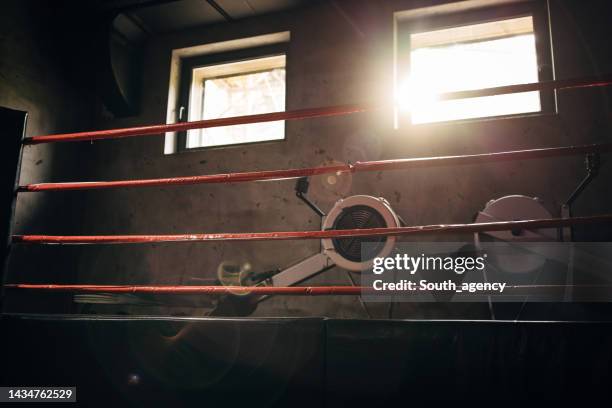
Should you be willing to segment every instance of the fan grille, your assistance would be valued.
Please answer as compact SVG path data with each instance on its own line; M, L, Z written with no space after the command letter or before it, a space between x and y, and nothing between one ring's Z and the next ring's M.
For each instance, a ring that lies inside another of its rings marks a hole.
M337 238L332 240L335 251L344 258L354 262L362 262L371 260L378 255L383 248L387 240L387 236L376 236L374 237L359 237ZM387 225L382 215L372 207L361 205L344 208L333 225L333 229L338 230L376 228L385 228ZM368 245L367 252L362 255L362 243L367 243L371 245Z

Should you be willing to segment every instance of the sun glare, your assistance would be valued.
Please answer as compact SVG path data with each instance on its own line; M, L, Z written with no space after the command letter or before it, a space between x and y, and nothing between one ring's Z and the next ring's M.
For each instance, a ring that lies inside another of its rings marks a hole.
M400 85L397 93L396 94L396 101L401 112L412 112L425 109L432 109L437 101L438 103L438 95L440 92L435 89L435 86L429 86L429 84L418 81L412 76L408 76Z
M476 40L480 36L498 28L492 23L414 34L410 58L410 72L399 85L396 96L396 101L400 112L410 111L413 124L537 112L541 110L539 92L530 92L455 100L438 100L436 96L441 93L465 90L479 89L538 81L538 68L534 34L525 27L528 22L532 32L531 16L518 19L502 21L498 24L507 24L502 30L506 37ZM520 20L520 30L518 35L508 35L508 21ZM466 42L453 42L457 37Z

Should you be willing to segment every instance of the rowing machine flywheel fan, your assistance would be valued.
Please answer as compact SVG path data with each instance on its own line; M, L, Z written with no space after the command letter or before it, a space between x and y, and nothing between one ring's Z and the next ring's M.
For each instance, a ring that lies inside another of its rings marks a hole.
M323 230L336 230L382 228L400 227L400 222L398 217L385 199L364 195L355 195L337 201L323 221ZM322 240L323 251L336 265L351 271L361 271L371 266L374 258L387 256L393 249L396 239L392 236L376 236L372 237L354 237L327 239ZM367 247L362 250L362 244L368 243Z
M545 263L548 258L559 258L558 247L537 245L523 245L530 242L552 242L557 241L557 230L553 228L530 229L517 229L509 231L492 231L474 234L476 248L481 248L481 242L495 242L496 253L489 254L488 263L505 272L512 273L529 273L540 269ZM509 195L488 202L483 210L479 211L475 219L476 223L507 221L516 221L552 218L552 214L547 210L540 198L521 195Z

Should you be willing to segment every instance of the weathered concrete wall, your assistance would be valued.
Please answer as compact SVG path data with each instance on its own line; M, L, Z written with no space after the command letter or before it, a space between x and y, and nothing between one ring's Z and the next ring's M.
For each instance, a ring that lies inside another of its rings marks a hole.
M162 136L79 144L78 157L91 163L91 180L167 177L237 171L314 166L324 163L472 153L587 143L610 139L609 93L596 89L559 93L559 114L506 119L415 126L393 130L391 115L367 114L287 122L284 142L224 148L164 156ZM373 99L387 100L391 94L393 65L393 12L427 2L391 1L351 1L317 4L300 11L205 27L154 38L147 44L142 75L143 108L140 116L121 120L99 120L94 127L105 128L157 123L165 121L171 49L282 31L291 30L287 74L287 109L324 106ZM292 181L99 191L64 195L86 212L78 228L93 234L262 231L318 229L319 218L294 196ZM323 177L311 180L311 197L326 211L338 198L359 193L385 197L408 224L468 222L488 200L510 194L523 194L541 197L552 214L559 215L559 207L583 176L583 157L357 175L330 185ZM231 260L250 263L254 270L268 270L287 266L319 250L317 242L217 243L191 243L132 246L81 246L71 267L77 271L80 283L139 284L187 283L215 276L220 261ZM578 13L577 2L552 1L552 28L557 79L612 71L606 39L612 33L601 11ZM356 298L276 298L262 303L256 315L365 317L364 309ZM487 317L485 306L403 305L396 308L395 317ZM576 206L576 214L600 213L610 209L612 192L607 179L612 171L608 165ZM346 273L337 268L310 281L314 284L349 284ZM161 313L202 313L197 309L159 309ZM376 316L385 314L386 304L369 311ZM100 308L103 312L118 312L126 308ZM151 310L132 308L131 313L146 313ZM605 6L604 2L589 2L590 7ZM29 232L41 232L43 228L29 228Z
M67 57L75 51L70 43L63 43L63 26L57 21L53 5L44 2L11 0L2 3L2 11L0 15L0 105L28 112L27 136L65 131L69 129L84 129L92 126L96 105L92 90L77 82L69 68L72 60ZM84 201L75 195L21 194L18 201L16 219L16 233L53 231L57 233L78 232ZM24 247L15 245L8 280L37 282L68 281L74 278L72 261L78 256L77 248ZM86 158L80 155L78 145L31 145L24 149L21 183L82 178L75 169L82 169L86 176L87 170L83 163ZM53 305L44 298L38 299L28 297L27 302L23 302L24 310L53 310Z

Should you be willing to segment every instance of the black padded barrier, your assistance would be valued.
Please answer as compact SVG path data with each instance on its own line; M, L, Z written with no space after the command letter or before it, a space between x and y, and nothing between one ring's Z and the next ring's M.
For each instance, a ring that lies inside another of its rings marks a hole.
M0 385L23 386L77 386L78 406L251 407L281 407L408 406L412 407L492 403L496 406L548 406L552 403L576 402L583 406L608 406L612 392L612 322L415 321L371 320L339 320L310 318L240 319L35 316L4 315L0 321L3 352Z
M323 319L200 319L180 318L170 319L148 318L40 318L5 316L0 320L2 337L4 341L0 385L11 386L60 385L77 387L77 399L81 406L117 407L126 406L152 406L175 407L187 406L216 407L321 406L323 402L324 356Z
M582 405L590 401L609 404L612 398L612 323L592 322L432 321L352 321L332 320L327 325L326 399L329 406L357 404L375 406L393 406L385 404L401 401L412 406L439 406L490 403L496 406L548 406L553 402L566 403L574 400Z

